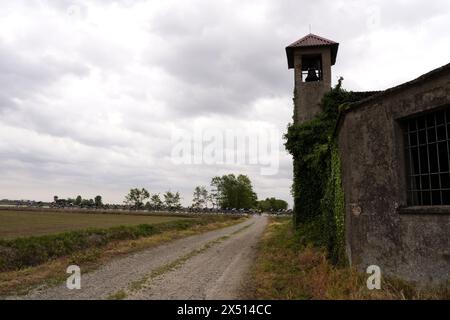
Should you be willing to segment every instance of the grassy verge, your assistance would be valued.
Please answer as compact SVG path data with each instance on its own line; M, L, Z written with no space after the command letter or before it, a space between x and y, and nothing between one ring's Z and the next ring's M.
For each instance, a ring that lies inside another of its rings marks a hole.
M303 244L293 230L291 219L277 219L273 218L268 226L258 249L257 260L253 269L245 298L254 299L450 299L450 294L447 289L421 291L402 281L383 278L381 290L368 290L366 285L367 275L359 273L354 269L347 267L336 267L328 262L324 250Z
M226 227L236 224L245 220L245 218L241 218L220 216L209 216L198 219L194 219L185 221L168 223L157 225L157 231L153 230L151 234L128 239L116 238L112 237L109 241L100 246L94 246L72 252L66 255L48 260L48 261L38 265L0 273L0 296L5 296L15 294L26 294L31 288L41 284L49 285L58 284L69 276L65 273L67 266L74 264L79 265L85 272L93 270L105 263L118 256L134 252L162 244L169 241Z

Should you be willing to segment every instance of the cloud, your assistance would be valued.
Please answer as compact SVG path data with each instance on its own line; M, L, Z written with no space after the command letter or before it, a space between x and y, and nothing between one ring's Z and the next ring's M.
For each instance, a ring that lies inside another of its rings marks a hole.
M360 90L382 89L401 83L448 62L449 41L444 31L450 28L449 3L441 0L426 4L422 1L309 1L287 0L283 1L255 0L192 1L98 0L27 1L19 0L0 4L0 175L0 197L50 200L56 194L65 197L80 194L94 196L100 192L109 202L121 202L128 188L145 186L153 192L163 192L169 189L182 191L185 205L189 203L194 185L208 185L212 176L232 172L249 174L261 199L273 195L291 201L292 160L279 142L280 169L275 176L261 176L259 165L176 165L171 161L172 137L177 129L192 134L194 129L243 130L256 127L275 128L282 134L292 118L293 71L287 69L284 47L309 32L309 24L313 32L340 42L337 64L333 70L333 82L342 74L346 88Z

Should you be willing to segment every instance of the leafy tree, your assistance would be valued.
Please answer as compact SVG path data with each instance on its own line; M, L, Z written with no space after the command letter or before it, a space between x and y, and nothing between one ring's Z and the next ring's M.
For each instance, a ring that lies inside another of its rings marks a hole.
M144 188L140 189L136 188L134 188L129 191L128 195L126 195L124 203L128 205L137 210L142 208L144 204L144 201L150 197L150 195L148 191Z
M151 208L157 210L162 209L164 205L162 200L161 199L159 194L155 194L151 196L150 201Z
M180 202L181 198L179 192L173 193L171 191L167 191L164 195L164 201L166 206L169 210L173 209L177 209L181 208L181 204Z
M54 198L54 199L55 204L58 200L58 196L55 195Z
M179 209L182 208L181 201L181 197L179 193L180 192L176 192L173 199L173 206L175 209Z
M209 202L212 204L213 208L219 207L221 202L220 195L218 188L221 183L221 177L213 177L211 183L211 189L209 197Z
M192 207L196 209L201 209L205 207L206 206L207 208L207 203L209 198L208 196L208 192L204 186L197 186L194 191L193 197L193 201Z
M211 185L215 191L215 199L221 208L234 208L238 209L247 208L252 208L256 206L257 196L253 189L250 179L245 175L240 175L236 177L234 174L230 174L219 177L214 177L211 182Z
M103 205L102 201L102 197L99 195L97 195L94 200L96 208L97 207L102 207Z
M82 198L79 194L76 198L75 203L75 205L79 206L79 204L80 206L82 202Z
M214 194L210 193L207 198L207 203L210 203L212 207L212 208L216 208L218 204L217 203L216 198Z
M273 198L267 198L264 200L258 201L258 209L264 211L275 211L284 210L288 208L288 204L285 200L278 199L271 197Z

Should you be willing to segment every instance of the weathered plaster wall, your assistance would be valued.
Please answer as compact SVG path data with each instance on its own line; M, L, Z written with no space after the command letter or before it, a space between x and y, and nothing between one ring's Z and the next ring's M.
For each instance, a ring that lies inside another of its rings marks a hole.
M450 269L450 207L443 207L440 213L431 213L424 209L419 209L412 213L401 209L407 205L406 181L403 138L401 126L402 118L438 108L450 105L450 69L423 81L414 83L358 105L346 114L341 123L338 133L338 141L342 163L343 183L346 207L346 230L347 252L352 264L364 270L370 265L379 265L384 273L396 276L423 284L440 283L449 279Z

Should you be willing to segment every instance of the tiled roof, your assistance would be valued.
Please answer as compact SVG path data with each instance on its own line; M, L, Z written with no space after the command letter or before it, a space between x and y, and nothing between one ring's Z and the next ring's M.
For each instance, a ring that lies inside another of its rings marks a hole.
M309 34L304 37L298 40L287 47L286 46L286 51L288 60L288 64L289 68L294 68L294 50L298 48L309 47L314 47L329 46L331 49L331 64L334 65L336 60L338 49L339 43L333 41L313 34Z
M325 46L329 45L338 44L337 43L331 40L312 34L309 34L304 37L300 39L288 46L289 47L293 48L298 47L319 46Z

